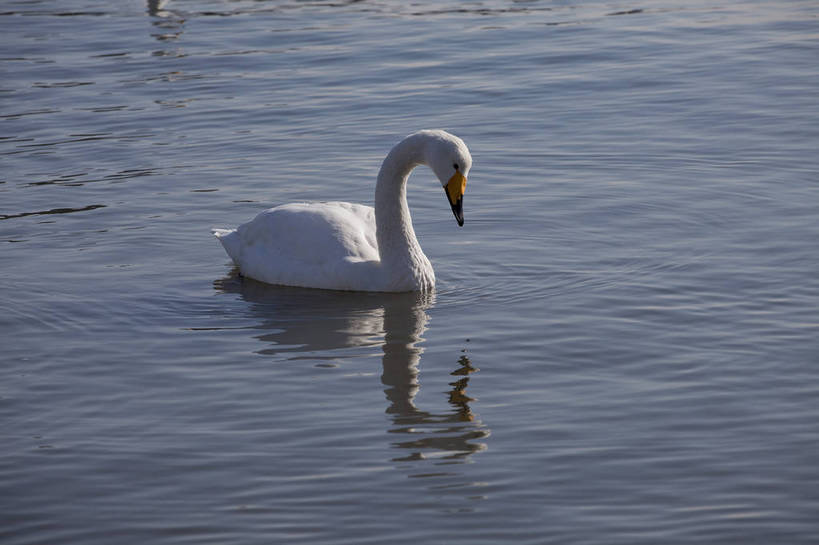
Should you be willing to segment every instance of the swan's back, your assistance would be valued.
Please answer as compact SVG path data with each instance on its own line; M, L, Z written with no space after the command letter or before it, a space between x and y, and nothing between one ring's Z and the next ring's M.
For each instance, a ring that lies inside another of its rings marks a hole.
M367 282L366 274L362 279L362 267L358 266L356 271L350 271L356 264L379 261L375 231L374 208L358 204L338 202L320 203L293 203L265 210L250 221L233 230L214 229L213 233L220 241L228 254L244 275L269 283L337 289L363 289L358 284Z

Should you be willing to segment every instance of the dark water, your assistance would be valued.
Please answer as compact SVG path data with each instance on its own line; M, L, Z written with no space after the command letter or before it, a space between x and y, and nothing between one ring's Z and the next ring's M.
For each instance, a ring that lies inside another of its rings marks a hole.
M3 545L67 543L530 543L537 544L816 543L819 521L819 13L816 2L371 2L175 1L168 3L8 0L0 8L0 536ZM465 201L466 225L459 229L429 171L413 174L409 198L419 239L436 270L440 285L432 296L337 293L266 286L237 277L209 228L237 225L267 206L304 199L370 202L378 165L393 143L411 131L445 127L468 142L475 160Z

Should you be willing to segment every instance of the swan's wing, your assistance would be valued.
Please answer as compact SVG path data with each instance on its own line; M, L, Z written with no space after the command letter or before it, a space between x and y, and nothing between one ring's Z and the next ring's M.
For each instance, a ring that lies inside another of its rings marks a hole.
M349 203L329 202L325 203L298 203L285 205L263 211L252 220L233 231L214 230L214 234L219 238L228 253L244 274L265 282L296 285L308 285L326 282L326 278L337 277L348 264L364 262L377 262L379 258L375 234L374 210L370 207Z
M346 257L365 260L378 258L375 231L374 210L370 207L348 203L329 202L325 203L297 203L280 206L262 212L255 219L237 228L244 246L262 246L282 257L313 263L318 263L329 260L337 261Z

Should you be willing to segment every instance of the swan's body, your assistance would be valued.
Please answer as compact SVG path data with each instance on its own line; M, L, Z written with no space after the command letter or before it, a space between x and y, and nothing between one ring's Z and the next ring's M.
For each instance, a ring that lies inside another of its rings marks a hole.
M462 198L471 162L469 151L460 139L443 131L420 131L399 142L385 158L378 176L375 194L375 208L358 204L336 202L288 204L269 209L234 230L214 229L213 231L243 275L272 284L330 289L364 291L412 291L433 289L435 282L434 270L416 239L406 199L406 182L411 171L419 164L428 165L435 173L445 190L459 225L463 225Z

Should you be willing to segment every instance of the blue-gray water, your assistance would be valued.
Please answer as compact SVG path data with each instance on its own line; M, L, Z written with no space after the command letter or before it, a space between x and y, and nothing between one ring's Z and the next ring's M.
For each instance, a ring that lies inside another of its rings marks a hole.
M168 3L7 0L0 7L0 538L2 544L385 544L589 544L816 543L819 527L819 6L813 1L504 1L334 2L181 0ZM411 178L410 199L416 231L440 281L432 296L337 293L267 286L238 278L209 228L235 226L267 207L295 200L372 201L375 173L392 144L417 128L446 128L466 140L475 158L464 204L467 224L459 229L431 172L419 169Z

